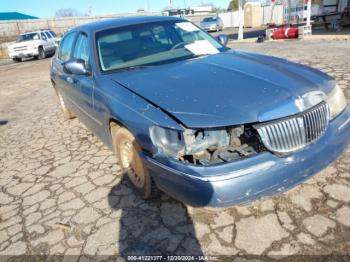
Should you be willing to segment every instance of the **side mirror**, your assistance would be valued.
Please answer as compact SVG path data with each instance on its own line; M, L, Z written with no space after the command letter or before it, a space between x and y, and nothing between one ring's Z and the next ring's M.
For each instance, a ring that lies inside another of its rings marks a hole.
M69 74L80 75L90 75L91 71L87 69L85 65L85 61L81 59L74 59L68 61L63 64L64 71Z
M227 35L225 34L220 34L217 38L220 43L224 46L228 46L227 45L229 39Z

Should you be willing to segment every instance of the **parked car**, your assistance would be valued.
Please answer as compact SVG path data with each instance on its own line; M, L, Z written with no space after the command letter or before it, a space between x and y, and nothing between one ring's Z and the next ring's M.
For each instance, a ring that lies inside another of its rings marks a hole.
M220 31L222 30L224 26L221 18L217 16L209 16L211 17L206 17L200 22L200 26L203 30L208 31Z
M73 28L64 36L51 67L51 79L66 118L77 117L109 147L114 151L122 168L139 193L146 198L151 196L154 189L158 188L180 201L196 206L227 206L251 201L283 192L303 182L338 158L349 143L350 131L350 111L342 91L333 78L315 69L283 59L260 54L231 50L226 47L227 38L221 35L218 41L186 20L172 17L129 17L97 22Z
M60 40L52 30L38 30L40 31L35 31L22 34L18 36L15 43L8 46L8 56L16 62L21 62L23 58L31 58L33 57L39 59L43 59L48 56L54 54Z

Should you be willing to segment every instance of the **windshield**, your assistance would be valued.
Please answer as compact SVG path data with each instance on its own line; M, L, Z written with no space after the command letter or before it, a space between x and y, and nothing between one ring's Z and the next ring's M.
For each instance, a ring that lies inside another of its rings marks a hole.
M204 18L202 22L213 22L217 21L217 18L213 17L207 17L205 18Z
M97 49L99 61L102 71L108 71L135 67L149 65L155 65L203 55L217 54L225 48L209 35L191 23L186 21L175 22L171 21L163 22L150 23L139 25L135 25L101 31L96 34Z
M31 33L27 34L24 34L17 37L16 42L21 42L33 40L37 40L39 39L39 35L36 33Z

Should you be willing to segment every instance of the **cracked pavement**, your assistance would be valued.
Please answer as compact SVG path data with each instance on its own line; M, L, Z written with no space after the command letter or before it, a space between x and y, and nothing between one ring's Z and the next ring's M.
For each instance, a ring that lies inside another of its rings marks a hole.
M146 201L135 195L128 182L123 179L113 154L77 119L64 120L49 79L50 59L0 66L1 83L0 90L0 255L10 255L57 254L91 256L96 254L111 255L119 254L123 256L139 254L225 255L248 254L281 255L304 254L350 254L350 148L335 163L303 184L288 192L270 199L224 209L208 209L188 207L162 193L158 199ZM232 43L234 48L255 51L288 58L318 68L336 78L349 101L350 97L350 45L348 41L287 41L283 42L247 43Z

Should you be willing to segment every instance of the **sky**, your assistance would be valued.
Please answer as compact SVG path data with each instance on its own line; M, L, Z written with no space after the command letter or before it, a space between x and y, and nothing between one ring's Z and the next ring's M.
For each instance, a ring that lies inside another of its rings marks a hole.
M63 8L71 8L75 9L80 13L86 13L91 10L92 15L99 15L126 12L135 12L137 9L142 8L152 11L160 11L165 7L169 5L169 0L56 0L52 1L44 0L0 0L0 12L19 12L43 18L53 17L56 10ZM231 0L172 0L172 6L175 8L182 8L185 6L194 6L208 3L212 3L219 7L227 8L230 1Z

